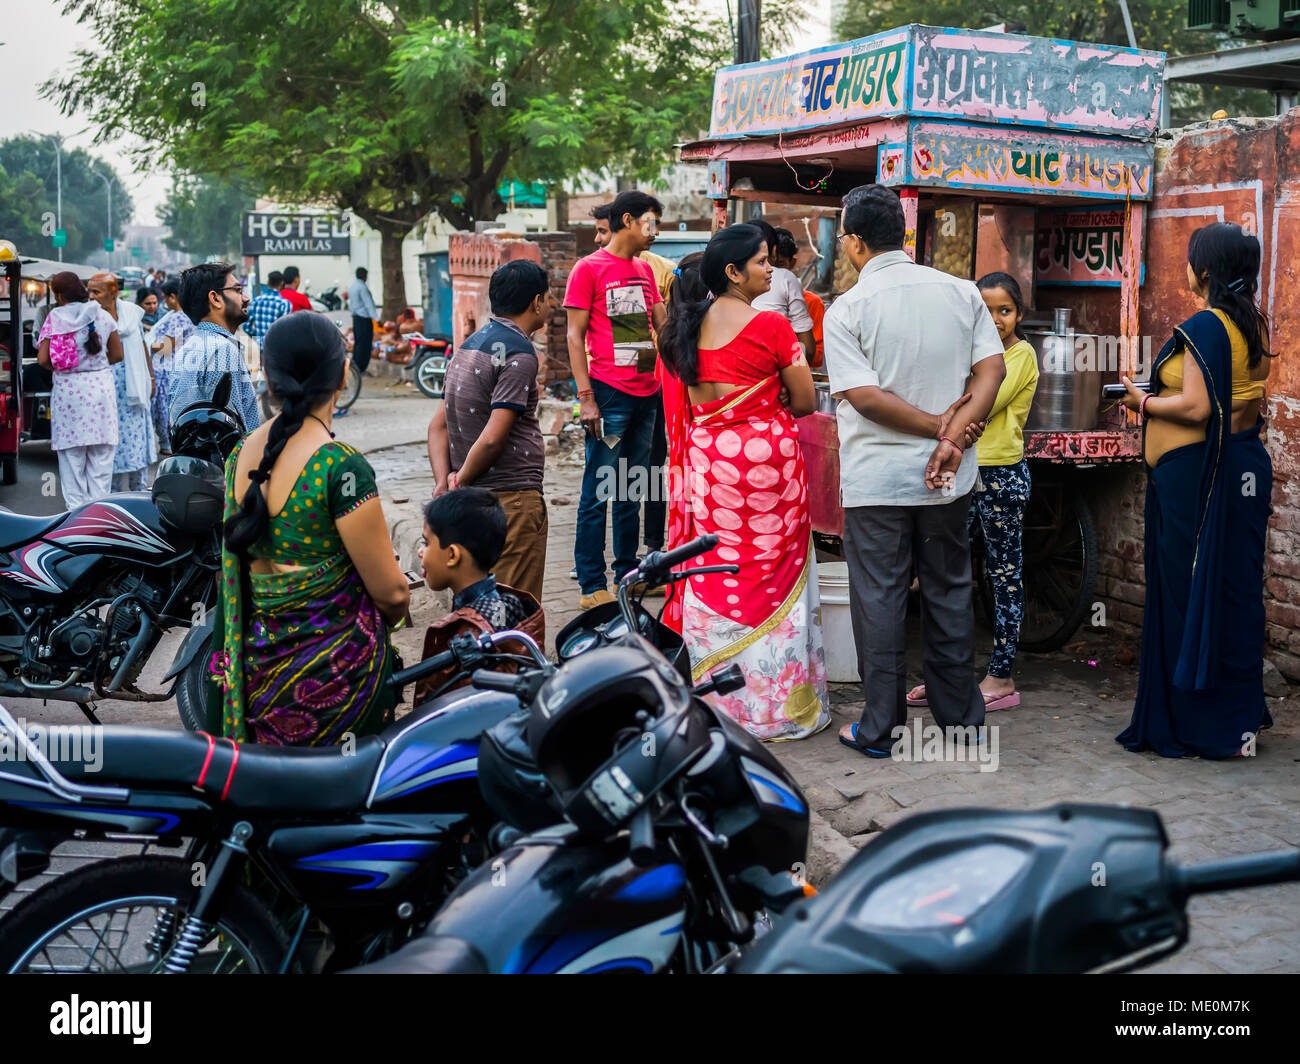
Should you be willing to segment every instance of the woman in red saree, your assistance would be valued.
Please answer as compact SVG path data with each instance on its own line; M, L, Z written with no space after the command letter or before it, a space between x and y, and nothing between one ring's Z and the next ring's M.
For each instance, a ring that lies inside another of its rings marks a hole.
M776 312L754 311L750 300L768 289L771 272L765 238L757 228L740 223L717 232L703 253L683 259L670 293L668 323L660 340L670 467L669 547L709 532L719 537L719 546L684 568L734 563L739 573L692 576L670 600L665 618L682 632L697 679L725 664L739 664L746 675L747 688L728 696L708 697L761 740L785 740L812 736L830 723L806 476L795 419L815 409L815 390L803 350L788 320Z

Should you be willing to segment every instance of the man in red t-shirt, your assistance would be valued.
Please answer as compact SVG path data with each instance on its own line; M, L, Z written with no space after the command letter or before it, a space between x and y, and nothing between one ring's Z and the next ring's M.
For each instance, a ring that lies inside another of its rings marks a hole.
M652 268L637 257L654 243L663 209L656 198L636 190L621 193L610 206L610 244L577 262L569 277L564 302L568 318L567 344L580 404L580 419L587 432L585 470L575 538L575 560L583 610L610 600L605 557L606 504L613 498L614 571L616 579L636 565L640 531L640 503L650 487L650 460L656 413L661 401L655 372L656 352L652 331L661 331L667 318Z
M298 290L301 284L300 270L295 266L288 266L282 271L284 280L280 295L290 303L292 311L311 309L311 304L307 296Z

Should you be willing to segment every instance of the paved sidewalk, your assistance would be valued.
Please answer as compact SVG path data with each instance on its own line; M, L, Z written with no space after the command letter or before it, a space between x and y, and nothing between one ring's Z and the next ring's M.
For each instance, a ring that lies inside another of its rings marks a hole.
M772 747L798 779L816 812L809 875L822 882L859 847L912 813L961 806L1035 809L1061 801L1125 803L1156 809L1164 820L1176 859L1195 862L1300 844L1300 694L1269 701L1277 725L1259 740L1258 757L1228 761L1174 760L1124 751L1113 739L1128 723L1135 691L1137 646L1105 631L1083 630L1069 649L1046 655L1021 654L1016 677L1024 701L1018 709L990 715L989 724L998 726L997 771L981 772L977 763L872 761L838 744L835 733L843 723L857 719L860 691L858 685L832 685L833 726L812 739ZM1152 970L1176 972L1300 972L1300 884L1194 899L1190 906L1192 932L1188 947ZM581 468L579 454L556 455L548 464L546 486L550 523L547 575L544 588L548 641L578 612L578 585L569 579ZM413 499L404 513L400 504L391 509L390 521L409 520L430 489L423 451L401 447L371 455L387 500L394 494ZM920 656L909 656L909 669L920 682ZM908 645L920 647L918 631ZM983 631L981 648L992 641Z

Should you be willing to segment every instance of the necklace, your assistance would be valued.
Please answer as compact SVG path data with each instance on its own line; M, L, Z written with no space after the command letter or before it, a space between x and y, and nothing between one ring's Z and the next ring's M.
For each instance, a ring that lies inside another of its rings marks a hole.
M337 435L332 431L329 428L320 418L313 414L309 414L306 416L318 421L327 432L333 440Z

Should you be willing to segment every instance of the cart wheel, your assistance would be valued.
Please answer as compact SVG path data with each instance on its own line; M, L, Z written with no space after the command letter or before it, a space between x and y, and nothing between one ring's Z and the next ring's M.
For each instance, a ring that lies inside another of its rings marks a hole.
M1097 573L1097 545L1095 525L1090 510L1072 480L1042 480L1034 483L1026 515L1023 540L1025 609L1018 649L1036 652L1054 651L1069 641L1093 605Z
M7 486L16 484L18 479L18 453L0 455L0 484Z

